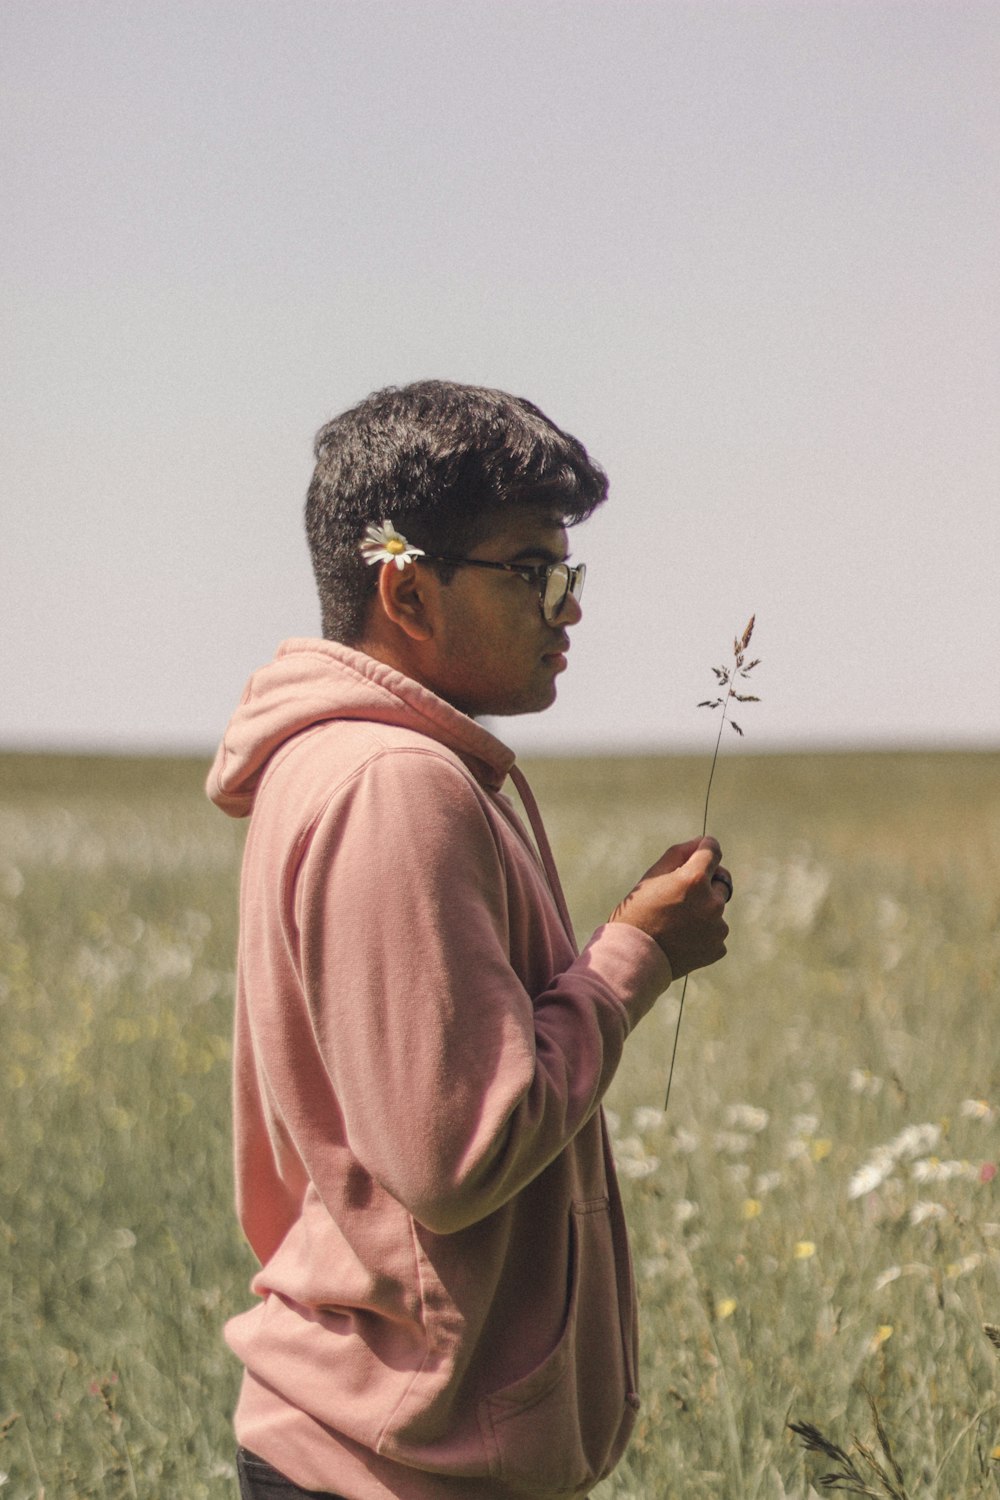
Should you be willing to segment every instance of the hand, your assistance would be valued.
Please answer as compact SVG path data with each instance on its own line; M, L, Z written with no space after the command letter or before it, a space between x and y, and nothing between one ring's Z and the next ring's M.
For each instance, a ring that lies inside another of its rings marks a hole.
M674 979L719 960L726 952L725 941L729 930L722 913L732 891L732 881L728 871L720 865L721 849L716 839L706 837L669 847L613 912L609 920L634 926L646 932L661 946L669 961Z

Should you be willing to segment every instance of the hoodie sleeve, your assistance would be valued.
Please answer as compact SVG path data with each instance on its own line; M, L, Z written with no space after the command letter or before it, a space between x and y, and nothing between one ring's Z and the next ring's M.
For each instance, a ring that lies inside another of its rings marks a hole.
M290 893L290 938L298 947L304 996L316 1046L336 1097L351 1154L416 1220L438 1234L460 1230L497 1210L547 1166L590 1118L614 1075L628 1033L670 981L669 965L658 946L644 934L618 923L601 927L578 957L531 995L511 963L511 917L504 849L480 792L462 768L433 750L397 749L379 753L335 793L309 834ZM306 1162L321 1193L322 1173Z

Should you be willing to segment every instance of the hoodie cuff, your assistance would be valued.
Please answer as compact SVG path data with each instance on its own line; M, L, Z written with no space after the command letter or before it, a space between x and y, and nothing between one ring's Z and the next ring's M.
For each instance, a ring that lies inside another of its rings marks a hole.
M640 929L623 922L608 922L596 930L580 956L590 971L603 981L627 1011L630 1031L650 1009L657 999L669 985L673 977L669 960L654 939Z

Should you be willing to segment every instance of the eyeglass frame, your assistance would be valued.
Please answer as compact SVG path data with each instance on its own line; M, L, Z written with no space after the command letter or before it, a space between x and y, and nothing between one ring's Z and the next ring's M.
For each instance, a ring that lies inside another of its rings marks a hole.
M540 584L539 603L542 615L547 624L555 624L571 595L578 602L582 594L586 573L586 563L571 565L563 560L547 564L522 564L445 555L422 554L422 560L454 566L469 566L513 573L532 583ZM565 587L556 605L549 606L548 596L551 579L561 574L565 574Z

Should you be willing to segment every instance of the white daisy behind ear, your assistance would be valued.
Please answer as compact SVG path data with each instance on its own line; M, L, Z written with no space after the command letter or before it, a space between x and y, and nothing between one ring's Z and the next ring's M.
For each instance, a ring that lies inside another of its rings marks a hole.
M395 528L391 519L385 519L380 526L368 525L365 537L360 544L360 550L367 564L382 563L395 563L396 567L401 570L418 556L424 555L423 549L411 545Z

